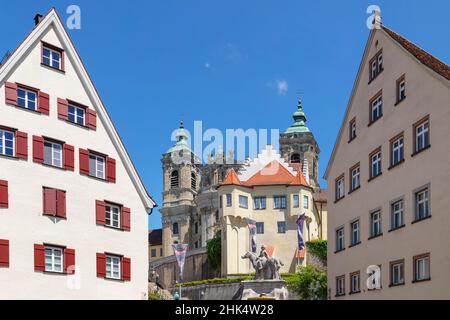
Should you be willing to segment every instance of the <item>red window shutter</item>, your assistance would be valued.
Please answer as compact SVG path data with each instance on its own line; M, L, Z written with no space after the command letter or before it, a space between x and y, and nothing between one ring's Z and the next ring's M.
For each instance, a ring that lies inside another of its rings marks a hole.
M34 136L33 137L33 161L36 163L40 163L41 165L44 161L44 140L42 137Z
M88 128L92 130L96 130L97 117L96 112L95 110L91 109L86 109L87 115L87 119L86 124Z
M96 200L96 224L99 225L105 225L106 221L106 215L105 202Z
M106 276L106 255L101 253L97 253L96 257L97 271L97 277L101 278L105 278Z
M116 181L116 160L112 158L107 157L107 180L112 183L115 183Z
M123 230L126 231L130 231L131 229L131 211L129 208L123 207L122 206L121 215L121 225Z
M79 149L79 155L80 173L82 174L89 175L89 153L88 151L83 149Z
M34 263L35 271L45 271L45 246L43 245L34 244Z
M56 216L62 218L66 218L66 193L65 191L57 190L56 193Z
M0 208L7 208L9 207L9 203L8 198L9 197L8 192L8 181L0 180Z
M27 133L19 132L21 131L16 131L16 136L15 134L16 142L16 156L20 159L28 160L28 146Z
M18 90L17 84L8 82L6 82L5 85L5 90L6 104L13 105L17 105L17 88Z
M9 241L7 240L0 240L0 267L9 267Z
M131 281L131 260L132 259L123 257L122 260L122 280L125 281Z
M74 147L70 145L65 144L63 147L64 153L63 152L64 162L64 167L65 169L70 171L74 171Z
M42 114L49 115L50 102L49 101L49 95L46 93L39 91L38 96L39 97L38 104L38 109Z
M68 101L63 99L58 98L57 100L58 112L58 118L62 120L68 120Z
M67 274L75 274L75 250L66 248L65 250L64 248L64 272Z
M57 190L49 188L43 188L43 214L46 215L50 215L55 216L57 212Z

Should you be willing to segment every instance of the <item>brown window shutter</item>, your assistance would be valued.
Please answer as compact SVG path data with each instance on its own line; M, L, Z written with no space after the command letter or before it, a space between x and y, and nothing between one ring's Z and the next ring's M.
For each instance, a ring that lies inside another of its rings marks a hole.
M115 183L116 181L116 160L112 158L108 157L107 158L107 180L112 183Z
M43 114L45 115L49 115L50 105L49 96L48 94L41 91L39 91L38 96L38 111Z
M15 137L16 139L16 154L17 158L27 160L28 158L28 139L27 141L28 136L27 133L19 132L21 131L16 131Z
M55 216L57 213L57 190L49 188L43 188L43 213L44 215L48 215Z
M97 273L97 277L101 278L105 278L106 276L106 255L102 253L97 253L96 257Z
M65 191L57 190L56 193L56 216L62 218L66 218L66 193Z
M97 122L97 118L96 111L92 109L88 108L90 109L86 109L87 115L87 119L86 124L88 128L92 130L96 130Z
M89 175L89 153L88 151L83 149L79 149L79 157L80 173L82 174Z
M33 137L33 162L42 164L44 161L44 140L42 137L34 136Z
M34 263L35 271L45 272L45 246L43 245L35 244L34 247Z
M17 91L18 87L17 84L8 82L6 82L5 85L5 92L6 104L16 106L17 104L17 98L18 100Z
M96 203L96 224L98 225L102 225L104 226L106 222L106 209L105 202L97 200Z
M0 267L8 268L9 266L9 241L7 240L0 240Z
M74 171L74 147L70 145L66 144L63 147L64 169L71 171Z
M9 202L8 185L8 181L0 180L0 208L8 208L9 206Z
M58 98L57 101L58 113L58 117L59 119L67 121L68 119L68 102L67 100Z
M121 226L124 231L131 231L131 211L129 208L123 207L122 206L121 213Z
M66 248L65 250L64 248L64 272L71 275L75 274L75 250Z
M123 257L122 260L122 280L125 281L131 281L131 260L132 259Z

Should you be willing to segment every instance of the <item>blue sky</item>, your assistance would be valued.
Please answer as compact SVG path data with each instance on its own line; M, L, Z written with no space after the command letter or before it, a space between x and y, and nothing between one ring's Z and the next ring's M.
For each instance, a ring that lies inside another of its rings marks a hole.
M161 206L162 179L161 156L171 145L170 136L183 116L188 129L192 129L194 120L202 120L204 128L217 128L221 130L237 128L270 128L285 130L292 122L291 115L295 110L298 93L303 92L304 107L309 119L308 125L315 135L322 150L320 168L322 176L331 152L345 109L369 31L366 26L368 4L377 4L382 8L383 23L449 64L450 52L448 17L450 2L433 0L423 1L406 0L380 1L349 0L345 1L241 0L215 1L211 0L93 1L62 1L31 0L19 2L2 1L2 18L0 22L0 55L14 48L32 28L34 14L47 12L54 5L65 20L65 10L71 3L80 6L82 11L82 29L69 31L149 191ZM156 210L150 218L150 226L155 228L160 226L160 215Z

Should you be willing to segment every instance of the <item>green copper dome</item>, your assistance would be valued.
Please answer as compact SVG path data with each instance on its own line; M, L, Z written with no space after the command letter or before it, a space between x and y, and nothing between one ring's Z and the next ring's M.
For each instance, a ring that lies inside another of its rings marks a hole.
M180 127L177 132L176 137L177 141L174 146L170 148L167 152L167 153L178 152L182 150L192 151L191 150L188 142L189 136L184 127L184 122L182 121L181 120Z
M295 122L287 129L285 133L287 134L294 133L309 133L310 131L308 127L306 126L307 118L303 110L302 103L301 99L299 99L298 106L298 110L294 113L293 118Z

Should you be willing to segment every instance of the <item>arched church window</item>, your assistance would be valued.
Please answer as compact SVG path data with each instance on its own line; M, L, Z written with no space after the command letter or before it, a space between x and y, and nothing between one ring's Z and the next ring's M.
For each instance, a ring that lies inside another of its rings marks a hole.
M291 163L299 163L301 162L300 155L296 153L295 155L294 153L291 157Z
M173 223L172 227L172 231L173 235L179 235L179 227L178 223Z
M179 172L176 170L172 172L170 180L170 184L171 188L175 188L179 187Z
M196 190L197 186L197 177L195 173L193 173L195 172L191 173L191 188L194 190Z

